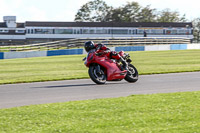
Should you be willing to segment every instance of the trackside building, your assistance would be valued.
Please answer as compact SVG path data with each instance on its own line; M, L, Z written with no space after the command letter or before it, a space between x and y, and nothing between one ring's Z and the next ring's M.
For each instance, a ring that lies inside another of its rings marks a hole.
M167 23L145 22L144 23L138 22L125 23L117 22L50 22L32 21L28 21L21 23L16 22L16 16L4 16L3 19L4 22L0 22L0 45L13 44L27 44L34 43L51 41L67 39L76 38L87 38L110 37L143 37L145 31L148 37L184 37L188 38L193 39L193 28L191 22L183 23Z

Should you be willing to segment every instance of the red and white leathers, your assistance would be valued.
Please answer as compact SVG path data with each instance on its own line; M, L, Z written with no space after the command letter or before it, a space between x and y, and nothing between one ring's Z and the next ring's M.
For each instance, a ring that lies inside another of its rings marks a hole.
M99 55L104 55L102 56L106 55L106 56L111 59L115 59L119 61L123 64L124 69L127 70L127 64L125 60L119 55L121 54L116 53L118 52L112 51L104 45L102 44L94 44L95 48L96 49L92 49L88 52L96 52L98 54L99 52Z
M96 52L96 53L100 53L107 56L108 58L120 60L121 58L121 57L117 52L113 51L112 51L104 45L102 44L95 44Z

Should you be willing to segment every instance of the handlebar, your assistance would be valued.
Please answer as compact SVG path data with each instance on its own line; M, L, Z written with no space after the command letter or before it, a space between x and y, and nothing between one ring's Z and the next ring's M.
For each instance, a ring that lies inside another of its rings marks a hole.
M86 59L86 57L81 60L83 61L87 60Z

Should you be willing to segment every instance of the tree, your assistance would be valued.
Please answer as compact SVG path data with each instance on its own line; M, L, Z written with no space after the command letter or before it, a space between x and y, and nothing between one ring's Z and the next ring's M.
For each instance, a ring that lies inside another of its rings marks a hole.
M145 7L144 8L139 5L139 3L135 2L130 2L132 3L127 3L125 6L113 9L112 10L111 12L110 10L111 16L111 20L117 22L152 22L156 21L156 9L151 9L149 4Z
M194 39L197 43L198 42L200 41L200 18L197 18L192 21L193 27L193 31Z
M157 21L160 22L186 22L186 19L184 14L181 18L180 15L180 13L176 11L172 11L169 9L166 9L162 10L159 14L158 12Z
M138 15L138 22L155 22L156 20L156 15L157 17L156 10L157 9L152 9L151 10L150 5L145 6L147 7L142 8Z
M90 1L82 6L78 11L75 17L75 21L81 22L83 21L96 22L100 22L107 21L105 20L107 15L110 10L111 7L106 4L103 0L92 0L94 1Z
M122 8L121 7L117 8L115 8L111 7L110 10L105 18L105 22L106 21L110 22L108 21L118 22L122 22L123 21L122 18Z
M120 7L114 8L112 6L108 6L103 0L92 0L94 1L90 1L82 6L78 11L75 17L75 21L79 21L80 22L84 21L93 22L106 22L110 21L117 22L186 22L186 20L185 15L181 16L179 12L175 11L171 11L170 9L165 9L159 12L155 9L150 7L150 4L145 7L140 6L138 2L128 2L127 4Z
M137 22L138 20L138 15L140 11L141 7L138 2L129 2L123 7L122 8L121 18L123 22Z

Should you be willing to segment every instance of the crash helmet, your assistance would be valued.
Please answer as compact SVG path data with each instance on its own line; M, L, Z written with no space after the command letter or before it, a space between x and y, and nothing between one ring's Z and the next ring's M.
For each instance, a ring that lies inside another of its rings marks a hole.
M89 41L85 42L85 43L84 47L86 51L87 52L88 52L93 49L95 49L95 46L93 41Z

